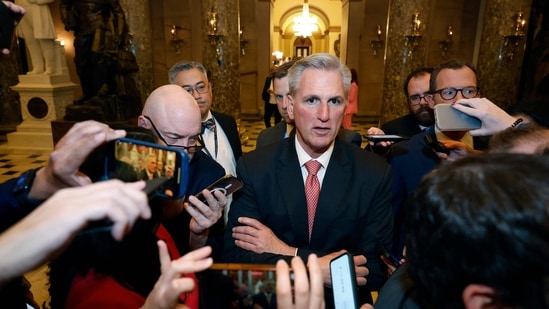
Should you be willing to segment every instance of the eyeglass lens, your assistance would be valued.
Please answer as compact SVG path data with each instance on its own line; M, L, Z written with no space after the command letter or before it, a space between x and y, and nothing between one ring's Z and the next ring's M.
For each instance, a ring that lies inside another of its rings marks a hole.
M409 97L410 102L412 105L416 105L421 103L421 99L423 99L425 102L426 105L428 103L428 99L430 95L428 94L421 95L417 94Z
M200 94L202 94L206 93L208 89L208 85L206 84L199 84L194 88L190 86L182 86L184 89L192 95L193 95L194 91L195 91Z
M465 87L461 89L451 88L446 88L435 91L435 92L439 92L442 98L446 100L450 100L455 98L458 92L459 91L464 98L468 99L476 97L478 93L478 87L474 87L473 86L469 87Z

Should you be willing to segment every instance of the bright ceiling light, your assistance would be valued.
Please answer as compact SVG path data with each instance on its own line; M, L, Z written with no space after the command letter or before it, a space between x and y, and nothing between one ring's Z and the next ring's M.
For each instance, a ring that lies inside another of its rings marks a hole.
M302 15L294 18L294 24L292 28L296 36L300 36L305 37L312 36L312 32L316 31L318 30L317 19L315 16L310 16L309 11L308 0L304 0Z

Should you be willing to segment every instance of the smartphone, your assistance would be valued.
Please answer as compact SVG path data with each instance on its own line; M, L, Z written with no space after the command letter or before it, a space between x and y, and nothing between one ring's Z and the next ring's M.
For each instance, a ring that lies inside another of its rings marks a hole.
M347 308L352 309L359 308L357 293L357 286L353 258L349 253L344 253L330 261L330 272L332 284L334 303L336 309L345 309Z
M15 25L16 14L11 11L4 3L0 1L0 49L9 48L11 47L11 42Z
M394 135L376 134L369 134L363 136L370 141L378 142L385 141L392 141L397 142L407 140L410 138L398 135Z
M435 137L428 134L424 135L424 141L436 152L438 152L448 154L450 153L450 150L437 140L436 137Z
M442 103L435 105L434 111L435 119L435 123L439 130L444 131L465 131L477 129L481 128L481 122L478 118L470 116L454 108L449 104Z
M80 168L80 171L87 175L94 182L110 179L119 179L127 182L141 180L147 180L145 191L150 197L159 196L176 199L185 197L188 180L188 167L189 159L187 154L182 150L140 140L127 138L120 138L94 150ZM158 167L162 164L162 172Z
M213 194L216 191L220 191L226 196L227 196L242 188L243 185L241 181L229 174L228 174L217 180L206 188L209 191ZM202 190L195 195L199 200L206 204L207 204L206 198L202 195Z
M400 260L389 252L378 240L377 245L378 249L383 256L396 268L398 268L401 264Z

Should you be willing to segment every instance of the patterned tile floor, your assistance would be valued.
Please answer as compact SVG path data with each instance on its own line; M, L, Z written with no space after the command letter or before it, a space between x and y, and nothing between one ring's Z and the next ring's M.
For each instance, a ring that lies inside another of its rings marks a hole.
M5 150L0 147L0 183L12 178L16 177L21 173L29 169L36 168L47 164L49 154L45 153L34 153L27 151L20 153L13 151ZM47 290L47 266L42 267L25 275L32 285L31 289L37 302L41 304L48 301L49 297ZM243 147L243 152L248 152L254 150L257 137L260 131L265 128L263 121L241 121L241 128L246 130L245 135L248 136L248 142ZM352 129L358 132L362 135L366 134L367 129L373 125L372 123L357 123L352 125ZM363 141L363 148L365 145L365 141Z
M11 151L3 150L0 146L0 183L12 178L16 177L21 173L29 169L36 168L47 164L48 158L48 153L34 153L26 151L23 153L19 153L15 151ZM247 143L243 147L243 152L248 152L254 150L256 141L258 134L266 127L262 121L241 121L241 128L246 130L245 135L249 138ZM358 132L362 135L366 134L367 129L374 124L369 123L354 123L352 129Z

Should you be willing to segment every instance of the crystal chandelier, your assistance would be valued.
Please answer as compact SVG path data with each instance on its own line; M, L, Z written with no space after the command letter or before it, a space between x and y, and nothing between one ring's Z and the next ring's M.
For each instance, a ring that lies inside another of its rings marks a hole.
M292 28L296 36L300 36L304 37L312 36L312 32L318 30L317 21L317 17L309 15L309 9L308 0L304 0L303 8L301 16L295 17L294 20L294 24Z

